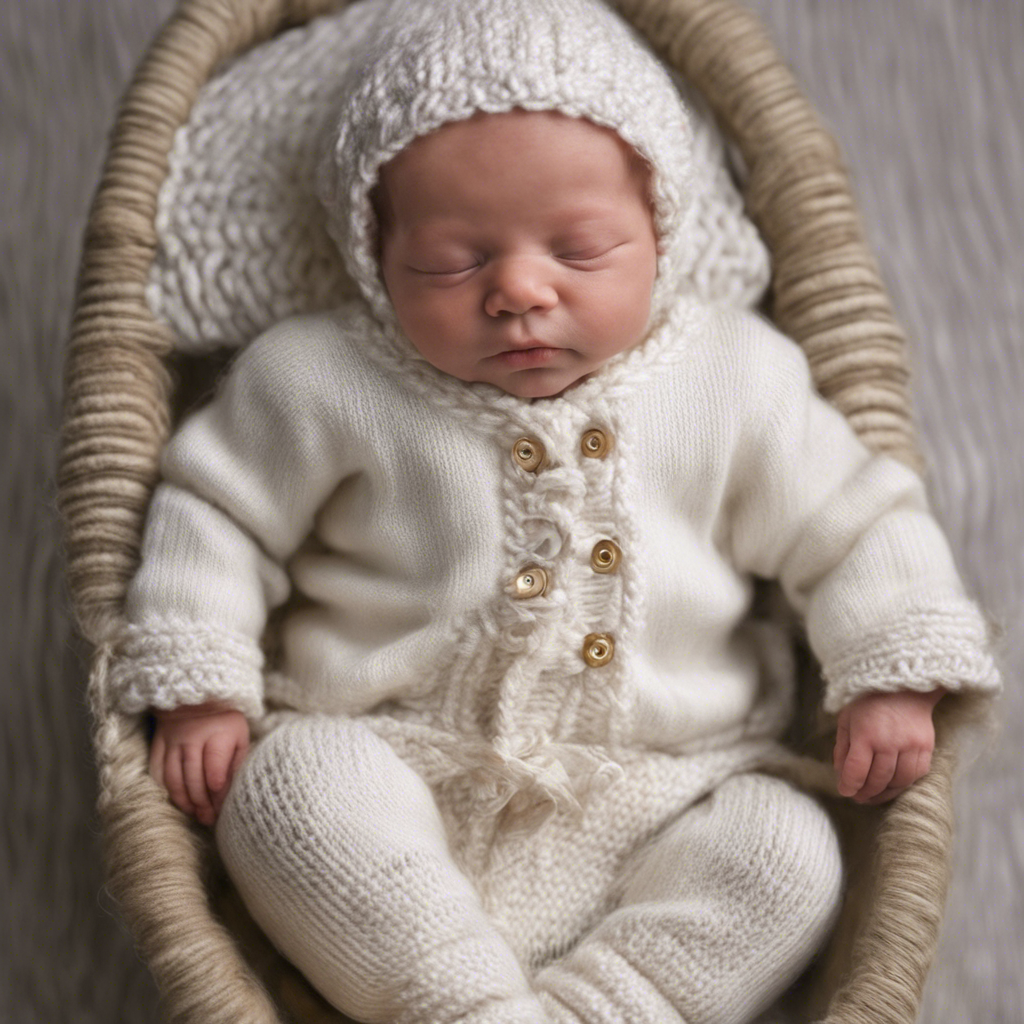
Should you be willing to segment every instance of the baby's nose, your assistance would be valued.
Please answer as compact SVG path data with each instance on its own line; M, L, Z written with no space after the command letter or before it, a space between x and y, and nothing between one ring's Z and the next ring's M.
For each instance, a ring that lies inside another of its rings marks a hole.
M508 258L494 262L492 278L484 303L487 314L496 317L504 314L521 315L531 311L551 309L558 303L558 294L540 260L527 258Z

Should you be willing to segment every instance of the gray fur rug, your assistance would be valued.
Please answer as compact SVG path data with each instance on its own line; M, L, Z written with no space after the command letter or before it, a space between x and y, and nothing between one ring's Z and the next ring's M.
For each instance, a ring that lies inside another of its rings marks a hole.
M843 143L887 282L912 341L918 421L931 470L931 493L969 586L1005 629L1003 734L961 779L955 877L941 949L928 986L922 1020L932 1024L1020 1024L1024 1019L1019 963L1024 940L1024 788L1019 756L1024 742L1024 514L1024 127L1024 9L1019 0L753 0L809 93ZM174 5L172 0L9 0L0 7L0 287L4 516L5 562L11 575L2 595L6 825L10 979L0 1017L12 1024L142 1022L159 1020L155 992L102 887L84 692L85 663L66 611L54 501L55 444L60 412L62 362L81 233L118 95L149 38Z

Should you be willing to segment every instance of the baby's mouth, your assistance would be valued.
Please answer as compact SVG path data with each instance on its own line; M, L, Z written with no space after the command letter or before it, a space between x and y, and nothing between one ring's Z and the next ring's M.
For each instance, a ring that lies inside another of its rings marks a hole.
M496 354L491 358L503 365L513 368L519 368L543 365L548 362L561 350L558 348L538 343L509 349Z

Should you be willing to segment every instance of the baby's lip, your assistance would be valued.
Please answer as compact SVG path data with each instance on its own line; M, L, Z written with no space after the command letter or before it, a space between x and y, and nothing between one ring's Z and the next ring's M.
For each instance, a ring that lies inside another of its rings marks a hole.
M521 367L544 364L562 350L555 346L546 345L542 343L534 343L502 350L490 357L500 363L515 367Z
M499 355L511 352L518 352L533 349L555 349L560 346L551 345L543 341L531 338L520 341L518 340L504 340L499 343L503 346L495 355Z

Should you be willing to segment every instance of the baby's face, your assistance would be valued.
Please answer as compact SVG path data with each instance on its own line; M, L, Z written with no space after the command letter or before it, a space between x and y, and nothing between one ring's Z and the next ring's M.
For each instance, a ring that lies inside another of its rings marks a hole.
M657 245L642 163L613 132L554 112L514 112L477 115L416 140L382 169L379 203L382 275L402 328L418 352L435 367L463 381L484 381L523 398L554 396L587 376L616 354L640 343L646 329L657 262Z

